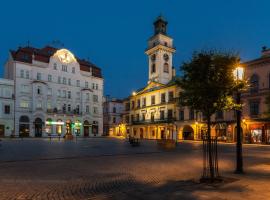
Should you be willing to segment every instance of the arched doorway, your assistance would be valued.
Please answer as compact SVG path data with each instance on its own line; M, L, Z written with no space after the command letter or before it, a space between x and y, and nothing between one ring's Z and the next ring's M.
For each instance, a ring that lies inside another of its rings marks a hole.
M188 125L184 126L182 133L183 131L183 139L186 140L194 140L194 131L192 127Z
M34 122L35 132L35 137L41 137L42 135L42 120L40 118L36 118Z
M30 128L30 121L28 116L21 116L19 120L19 136L22 137L27 137L29 136Z
M84 122L84 137L88 137L89 135L89 129L90 125L88 121L86 119Z

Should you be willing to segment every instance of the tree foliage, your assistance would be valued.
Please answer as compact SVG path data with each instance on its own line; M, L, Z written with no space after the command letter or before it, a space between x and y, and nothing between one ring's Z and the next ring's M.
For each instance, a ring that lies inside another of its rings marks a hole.
M239 62L239 57L233 54L214 51L203 51L199 52L195 52L192 57L191 61L183 63L181 69L182 73L182 77L179 83L182 90L180 94L181 99L180 104L184 106L188 106L193 109L201 112L207 117L211 117L211 115L218 111L222 110L229 109L236 106L234 101L232 97L234 91L237 87L232 73L235 68Z

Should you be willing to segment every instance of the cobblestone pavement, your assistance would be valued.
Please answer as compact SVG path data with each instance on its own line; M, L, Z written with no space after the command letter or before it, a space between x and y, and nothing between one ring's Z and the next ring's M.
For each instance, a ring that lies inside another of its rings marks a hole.
M270 182L270 155L268 146L245 146L244 150L246 171L245 175L233 175L235 154L233 145L221 144L219 148L220 168L225 181L224 183L212 186L198 183L201 174L202 156L201 143L180 143L175 151L165 151L158 149L153 141L144 141L141 146L132 148L124 140L108 139L99 139L79 140L75 142L60 142L44 140L30 140L16 141L4 140L0 149L0 199L6 200L11 199L25 200L36 199L45 199L52 200L61 199L65 200L86 199L182 199L200 199L204 200L213 199L217 200L234 199L270 199L270 190L268 186Z

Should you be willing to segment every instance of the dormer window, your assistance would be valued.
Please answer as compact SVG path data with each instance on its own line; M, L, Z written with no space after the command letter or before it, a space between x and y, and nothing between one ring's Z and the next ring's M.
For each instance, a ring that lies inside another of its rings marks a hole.
M151 71L151 73L155 73L156 71L156 65L154 64L152 64Z
M67 72L67 65L62 65L62 71Z

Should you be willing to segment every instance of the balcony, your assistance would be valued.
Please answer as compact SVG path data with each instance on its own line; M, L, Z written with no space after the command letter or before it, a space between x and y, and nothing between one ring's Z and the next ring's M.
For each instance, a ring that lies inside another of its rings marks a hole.
M166 118L162 119L157 119L141 120L137 121L137 120L131 122L132 125L136 125L147 124L151 124L166 123L173 123L175 120L175 118Z
M66 115L82 115L82 113L77 111L77 110L70 111L66 111L54 109L47 109L47 113L49 114L53 114Z

